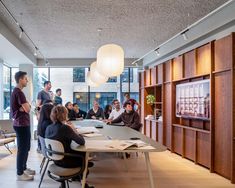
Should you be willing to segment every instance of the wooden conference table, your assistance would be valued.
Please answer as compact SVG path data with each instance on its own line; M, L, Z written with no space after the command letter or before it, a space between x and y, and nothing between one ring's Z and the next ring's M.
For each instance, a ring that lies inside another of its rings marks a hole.
M82 187L83 188L85 187L86 180L86 176L88 165L88 158L90 153L101 152L120 152L124 153L129 152L127 153L134 152L143 152L145 156L145 159L151 188L155 188L154 183L151 167L149 156L149 152L161 152L166 150L166 147L165 147L157 142L147 137L141 133L130 128L123 126L106 125L105 123L100 121L94 120L84 120L80 121L75 121L71 122L76 126L74 127L93 127L97 125L103 125L103 128L98 129L99 131L100 136L94 137L85 138L87 143L83 146L79 146L77 143L73 142L71 144L71 148L74 150L84 152L86 153L86 160L85 169L83 174ZM115 140L130 140L130 138L140 138L140 140L146 143L148 143L148 146L140 147L138 148L134 147L130 147L124 150L123 150L107 147L107 145L110 141Z

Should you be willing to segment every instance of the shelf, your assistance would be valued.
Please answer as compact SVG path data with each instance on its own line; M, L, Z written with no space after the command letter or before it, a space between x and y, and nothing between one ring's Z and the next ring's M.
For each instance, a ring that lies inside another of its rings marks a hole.
M211 75L209 74L200 74L202 75L198 75L191 77L183 78L181 79L171 81L173 82L178 82L182 81L189 80L202 77L209 76Z
M178 124L173 124L172 126L186 129L195 131L204 133L209 134L210 134L210 131L196 128L182 125Z
M229 68L229 69L222 70L216 71L211 72L214 74L226 72L233 70Z
M143 87L145 88L149 88L156 87L161 87L163 85L161 84L157 84L153 85Z
M198 117L185 116L181 115L183 116L177 116L175 117L186 119L198 120L198 121L202 120L200 121L210 121L210 119L206 118L199 117L197 118Z
M162 123L163 122L156 119L145 119L146 121L150 121L158 123Z
M154 104L164 104L161 102L154 102Z

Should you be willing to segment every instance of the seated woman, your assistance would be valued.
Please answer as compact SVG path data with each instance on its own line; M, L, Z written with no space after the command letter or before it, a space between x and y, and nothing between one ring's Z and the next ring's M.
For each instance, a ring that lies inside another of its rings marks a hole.
M67 107L68 113L68 120L73 121L71 120L76 120L76 114L74 110L73 111L73 106L71 102L67 102L65 105L66 109Z
M74 141L78 144L80 145L84 145L85 141L83 137L76 132L75 131L72 125L73 124L67 124L66 122L68 114L68 112L66 108L62 106L57 106L52 109L51 116L50 116L52 121L54 123L47 127L45 135L46 138L53 139L59 141L63 144L65 152L68 153L74 153L82 155L86 156L85 155L85 153L72 150L70 147L72 141ZM72 168L79 167L83 165L82 162L81 158L80 158L65 156L62 160L59 161L55 161L55 164L64 168ZM89 166L91 167L93 165L88 164L88 168ZM87 184L86 187L90 187Z
M99 107L99 103L98 102L94 100L93 103L93 108L89 110L87 114L86 119L97 119L101 120L104 119L104 114L103 109Z
M128 101L124 103L124 106L125 112L124 112L119 116L115 119L113 120L108 120L108 124L118 123L123 122L125 126L129 127L138 131L139 131L142 125L140 122L140 118L139 114L135 111L133 110L132 103Z
M41 107L39 119L38 124L37 130L37 134L42 137L45 138L45 132L47 127L51 124L52 124L52 122L50 118L50 115L52 110L54 106L52 104L48 103L46 104L45 104Z
M85 119L87 114L86 112L80 109L77 103L74 103L73 106L73 110L74 110L76 114L76 118L83 119Z
M105 119L109 119L109 117L112 111L112 106L108 104L108 105L105 106L104 114L105 118Z

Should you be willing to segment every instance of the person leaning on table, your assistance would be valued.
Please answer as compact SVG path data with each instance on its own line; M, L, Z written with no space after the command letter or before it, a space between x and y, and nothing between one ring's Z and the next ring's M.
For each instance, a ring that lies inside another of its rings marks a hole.
M122 114L115 119L113 120L106 120L108 124L112 124L119 123L123 122L125 127L126 126L129 127L135 130L139 131L142 125L140 122L140 118L139 114L135 111L133 110L132 103L128 101L126 101L123 106L125 110Z
M95 99L93 102L93 108L89 110L87 114L86 119L94 119L103 120L104 118L104 112L102 108L98 106L100 105L99 104Z
M56 140L62 143L64 147L65 153L73 153L83 155L85 156L85 153L72 150L70 147L72 141L74 141L78 144L80 145L84 145L85 141L83 137L76 131L72 124L67 122L68 110L63 106L58 105L60 106L56 106L53 108L50 116L53 123L46 128L45 137L46 138ZM83 166L82 162L81 158L80 158L65 156L62 160L56 161L54 161L55 164L64 168L74 168ZM92 167L94 165L92 162L88 162L88 167ZM86 184L85 188L91 188L94 186L88 186L90 185ZM79 176L78 179L80 179Z

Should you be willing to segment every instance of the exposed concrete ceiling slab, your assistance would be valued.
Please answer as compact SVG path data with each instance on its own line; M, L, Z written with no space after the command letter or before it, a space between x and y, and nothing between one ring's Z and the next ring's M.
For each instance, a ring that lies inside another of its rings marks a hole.
M7 0L3 1L31 38L46 58L95 58L98 47L107 43L115 43L123 46L126 58L138 58L154 48L185 28L195 22L226 2L228 0L85 0ZM0 19L18 36L20 31L3 8L4 7L0 7ZM22 41L33 51L33 47L25 37L22 37ZM103 29L99 34L97 30L99 28Z

